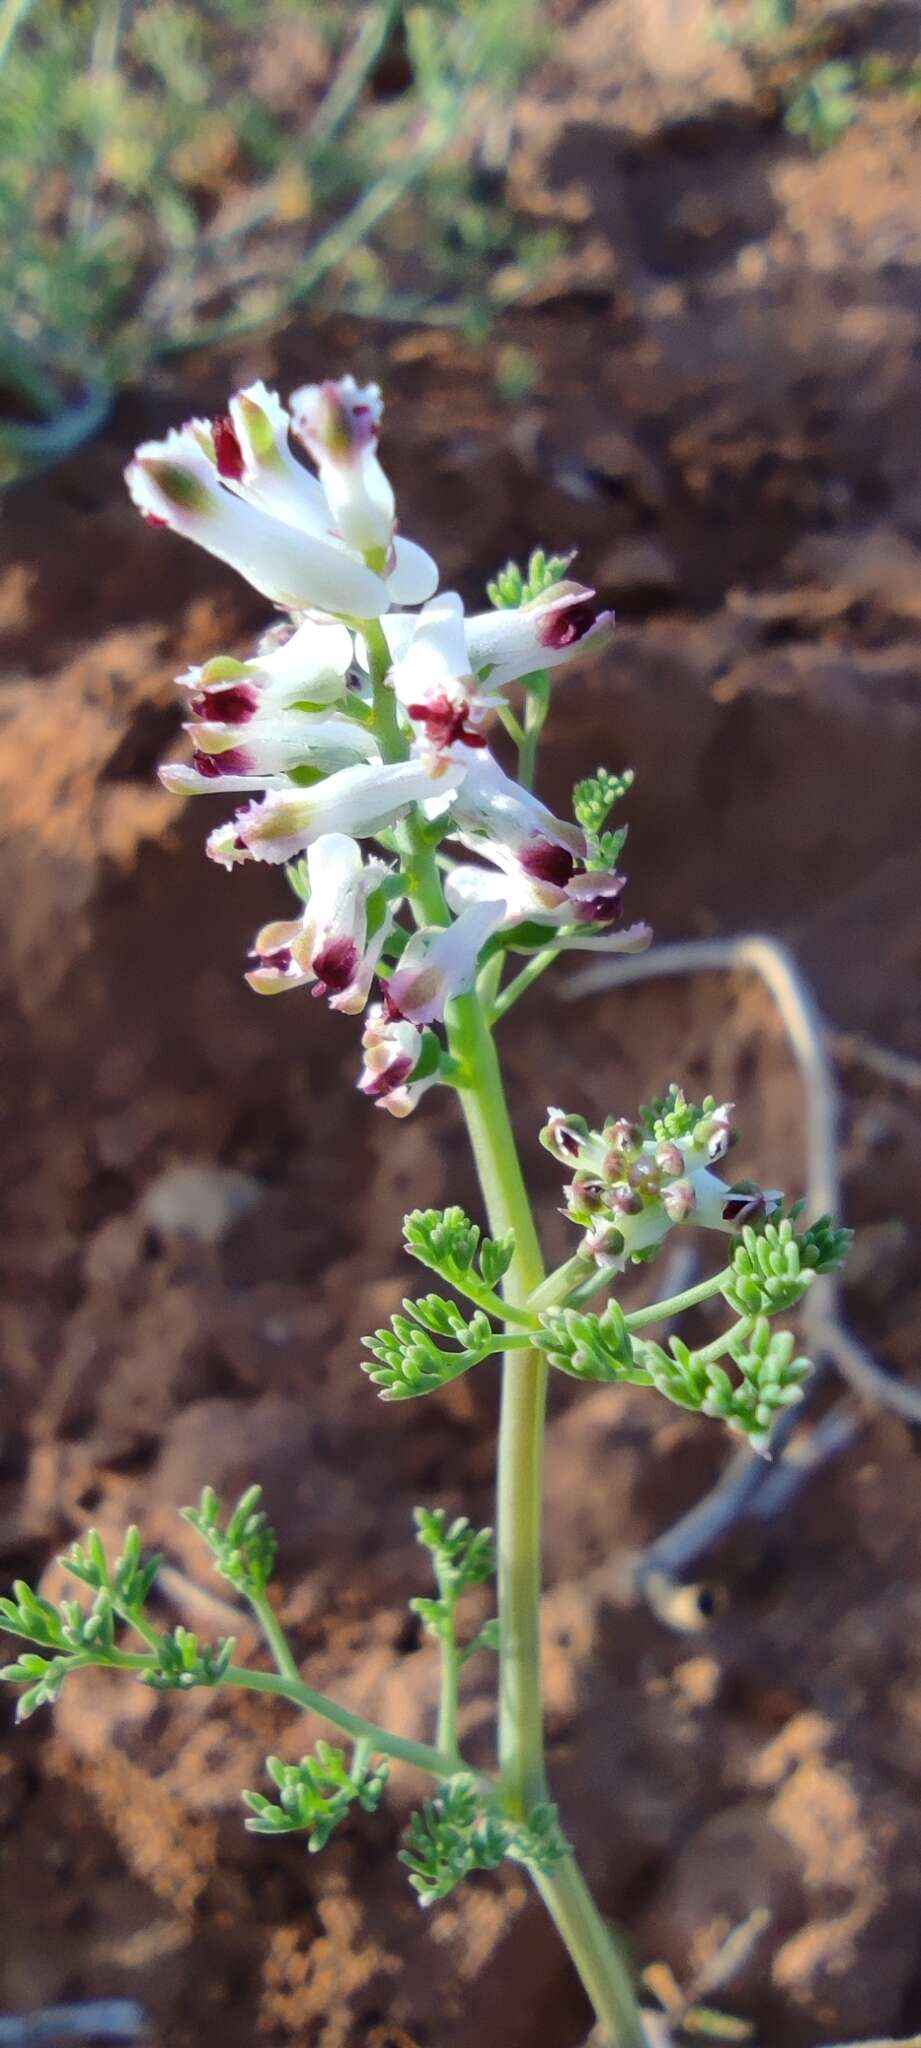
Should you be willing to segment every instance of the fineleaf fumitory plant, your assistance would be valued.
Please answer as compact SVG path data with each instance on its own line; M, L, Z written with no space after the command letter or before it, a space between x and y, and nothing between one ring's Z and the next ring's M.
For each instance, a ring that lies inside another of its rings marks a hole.
M456 1207L416 1210L405 1219L406 1250L450 1291L417 1296L367 1341L366 1373L387 1402L425 1397L498 1352L504 1355L497 1489L497 1540L438 1509L416 1511L437 1590L412 1604L441 1651L441 1705L432 1743L377 1726L316 1691L304 1678L267 1593L276 1547L255 1486L227 1513L211 1490L184 1512L210 1550L217 1570L256 1612L276 1670L237 1666L232 1639L205 1646L185 1628L162 1629L148 1610L158 1560L144 1561L136 1529L113 1562L94 1533L62 1561L92 1599L54 1604L21 1583L1 1605L3 1626L31 1646L2 1675L22 1688L20 1716L55 1698L64 1680L89 1665L125 1672L158 1689L227 1685L275 1695L322 1717L349 1747L321 1744L297 1766L267 1759L273 1794L246 1793L250 1828L265 1835L302 1830L317 1851L352 1805L377 1807L392 1758L428 1773L433 1788L406 1831L402 1856L423 1906L445 1897L464 1877L512 1858L529 1871L571 1955L608 2043L637 2048L647 2038L630 1972L586 1886L547 1787L543 1750L539 1637L542 1429L550 1369L582 1381L647 1386L682 1407L715 1417L765 1452L776 1413L799 1400L809 1364L771 1323L843 1257L848 1234L716 1172L732 1144L731 1105L692 1104L676 1085L654 1104L592 1130L581 1115L551 1108L541 1137L565 1173L565 1207L579 1235L571 1258L548 1276L504 1098L495 1027L562 951L637 951L650 940L645 924L622 925L624 826L609 824L632 780L602 767L575 787L572 819L558 818L532 791L535 756L555 672L583 650L603 647L613 620L570 575L570 558L533 554L525 574L510 564L490 587L491 610L468 618L425 551L396 533L393 493L377 456L381 395L349 378L297 390L288 410L261 384L237 393L226 413L139 447L126 478L142 516L196 541L240 570L281 613L249 660L222 655L180 676L193 762L161 770L168 788L242 800L207 838L208 856L229 869L252 859L283 866L295 902L255 937L247 981L261 995L308 988L336 1010L364 1017L360 1088L379 1109L404 1118L435 1085L454 1089L470 1135L490 1236ZM627 1264L652 1260L670 1232L691 1224L723 1233L728 1256L718 1273L670 1300L625 1315L613 1291ZM458 1746L458 1694L463 1664L478 1651L498 1652L498 1756L494 1771L471 1767ZM673 1335L666 1350L646 1330L720 1294L732 1315L724 1334L695 1350ZM498 1615L471 1637L458 1626L464 1593L498 1573ZM517 753L516 775L501 766L490 740L502 727Z

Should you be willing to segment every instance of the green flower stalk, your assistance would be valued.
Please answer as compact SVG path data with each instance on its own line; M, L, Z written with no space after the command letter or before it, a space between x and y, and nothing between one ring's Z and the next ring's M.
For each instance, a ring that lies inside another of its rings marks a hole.
M180 677L193 760L161 771L174 792L243 798L233 817L210 831L207 854L230 870L251 859L284 867L294 900L255 936L246 980L261 996L308 990L363 1025L360 1089L377 1108L402 1119L437 1085L456 1093L480 1180L487 1230L457 1207L415 1209L405 1220L406 1251L440 1286L414 1295L366 1343L365 1373L387 1402L426 1398L497 1353L503 1360L494 1536L435 1508L416 1511L435 1585L411 1604L441 1657L440 1706L430 1743L381 1727L315 1690L304 1676L269 1595L277 1545L255 1486L228 1512L210 1489L185 1514L209 1550L215 1569L258 1618L275 1670L236 1665L232 1638L204 1645L188 1630L162 1631L147 1609L160 1560L144 1558L136 1529L113 1562L94 1533L62 1561L88 1597L54 1603L20 1582L0 1605L0 1623L25 1646L2 1676L21 1689L19 1717L34 1712L88 1665L127 1673L159 1691L228 1686L275 1695L324 1719L351 1747L321 1743L297 1764L266 1760L272 1792L247 1791L248 1827L261 1834L301 1833L315 1853L350 1814L378 1808L392 1761L417 1766L435 1785L407 1829L401 1855L421 1905L430 1908L468 1877L511 1859L527 1869L573 1960L609 2048L642 2048L648 2037L631 1969L584 1881L548 1784L544 1752L540 1646L542 1460L546 1395L554 1370L583 1383L634 1384L725 1425L765 1453L777 1413L800 1399L809 1364L772 1322L843 1258L849 1236L824 1217L806 1229L779 1196L717 1173L734 1138L730 1105L691 1104L678 1086L633 1118L612 1115L596 1130L578 1112L550 1111L541 1137L566 1174L565 1209L581 1235L572 1257L548 1276L503 1088L498 1023L562 952L639 950L650 928L622 923L624 825L611 823L633 778L602 767L576 785L571 818L558 817L533 793L534 765L557 670L606 641L613 620L571 575L571 556L535 552L525 572L509 563L489 587L492 609L469 617L455 593L439 593L436 563L396 530L393 493L377 455L381 394L346 377L296 392L290 413L260 384L234 395L226 413L139 448L127 476L139 510L235 564L284 614L248 659L222 654ZM679 1297L627 1315L612 1291L627 1266L653 1260L671 1231L714 1228L729 1247L728 1264ZM482 1652L498 1656L496 1757L464 1756L458 1711L465 1665ZM648 1326L719 1297L735 1318L722 1335L695 1349L673 1334L666 1348L644 1334ZM496 1577L496 1613L471 1624L467 1595Z

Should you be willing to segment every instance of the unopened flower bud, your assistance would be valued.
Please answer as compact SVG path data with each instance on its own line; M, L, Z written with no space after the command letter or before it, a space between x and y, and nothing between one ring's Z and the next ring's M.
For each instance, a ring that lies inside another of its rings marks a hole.
M592 1213L608 1206L608 1190L603 1182L587 1176L576 1174L572 1183L565 1189L565 1198L568 1208L575 1211Z
M644 1206L640 1194L626 1184L620 1184L606 1190L606 1206L613 1215L630 1216L640 1214Z
M627 1119L621 1118L605 1124L603 1134L612 1151L623 1154L633 1151L641 1143L642 1134L639 1128Z
M597 1263L602 1264L619 1257L625 1249L625 1240L623 1235L613 1224L606 1224L599 1221L588 1230L583 1241L583 1249L586 1255L595 1259Z
M563 1164L577 1161L581 1156L584 1142L588 1134L588 1127L584 1118L568 1114L557 1108L549 1107L547 1114L547 1122L540 1134L541 1141Z
M731 1122L731 1114L734 1107L733 1103L726 1103L696 1125L692 1137L693 1144L699 1149L703 1149L707 1160L712 1164L721 1159L736 1141L736 1134Z
M686 1222L696 1209L696 1193L691 1180L684 1179L673 1183L662 1193L662 1205L670 1221L675 1224Z
M679 1146L671 1141L666 1141L656 1148L655 1159L660 1171L669 1176L679 1176L685 1172L685 1163L683 1154Z

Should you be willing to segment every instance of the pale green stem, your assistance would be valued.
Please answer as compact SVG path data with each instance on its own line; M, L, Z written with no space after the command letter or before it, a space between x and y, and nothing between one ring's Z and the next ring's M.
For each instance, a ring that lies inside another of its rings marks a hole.
M754 1326L755 1319L751 1316L739 1319L731 1328L708 1345L698 1350L695 1354L696 1361L707 1363L716 1361L727 1353L733 1343L741 1340L748 1336Z
M519 748L518 772L519 779L525 788L531 790L535 778L537 749L544 724L548 715L550 696L550 679L547 670L536 672L524 679L526 692L524 734L523 743Z
M532 1313L538 1313L563 1301L588 1279L594 1277L594 1262L583 1254L577 1253L549 1275L529 1298L527 1306Z
M458 1768L457 1756L430 1745L403 1738L351 1711L306 1684L297 1674L295 1665L293 1676L231 1665L222 1675L221 1683L283 1699L300 1708L313 1712L356 1741L366 1743L373 1753L389 1756L420 1769L439 1780L453 1776ZM83 1652L73 1659L74 1668L109 1668L143 1674L157 1667L151 1655L126 1653L114 1649L101 1656Z
M326 148L354 109L399 17L402 0L383 0L383 4L369 13L360 27L354 42L335 75L311 120L310 139L313 151Z
M459 1697L460 1660L456 1634L456 1602L451 1602L447 1633L440 1638L441 1664L441 1685L436 1742L439 1750L446 1755L458 1756L457 1721Z
M574 1857L565 1858L549 1874L534 1873L534 1882L577 1969L603 2029L609 2048L647 2048L647 2038L634 1992L628 1963L621 1953L615 1936L601 1917Z
M224 1675L222 1682L248 1690L274 1695L315 1713L357 1741L366 1740L375 1753L386 1755L421 1769L439 1780L456 1774L458 1765L456 1756L445 1754L439 1748L400 1737L341 1706L300 1680L244 1667L231 1666Z
M527 1350L506 1355L498 1459L498 1574L501 1627L499 1754L503 1778L514 1810L522 1817L546 1792L543 1756L539 1623L541 1583L540 1542L543 1425L548 1366L540 1353ZM496 1052L477 996L459 998L451 1007L449 1044L461 1067L460 1096L492 1232L497 1235L514 1229L517 1249L505 1283L517 1299L527 1298L544 1278L543 1262L507 1109Z
M286 1635L267 1597L249 1593L247 1597L280 1673L286 1680L300 1681L300 1672Z
M491 1009L491 1021L493 1025L500 1020L554 962L558 957L558 946L549 946L534 955L519 972L496 997Z
M727 1267L715 1275L675 1295L656 1302L625 1316L627 1330L633 1331L664 1321L669 1320L719 1294L724 1286L732 1277L732 1269Z

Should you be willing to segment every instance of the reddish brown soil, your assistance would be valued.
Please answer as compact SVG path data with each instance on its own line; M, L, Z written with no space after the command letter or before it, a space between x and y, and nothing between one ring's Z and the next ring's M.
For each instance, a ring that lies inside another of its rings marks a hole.
M406 1289L397 1220L410 1203L475 1199L456 1116L445 1098L398 1128L354 1095L357 1031L307 1000L260 1005L239 976L248 936L279 896L272 876L218 873L200 855L205 806L179 810L152 775L176 728L170 677L192 658L243 645L262 619L256 600L206 559L135 521L119 480L132 441L256 372L289 384L346 361L388 384L389 455L406 519L474 602L496 563L538 541L570 545L622 613L615 653L560 691L549 793L600 760L635 765L630 904L665 936L768 928L792 942L834 1027L921 1055L918 796L921 785L918 231L905 107L877 101L834 153L816 163L753 102L741 69L701 41L658 80L616 4L576 12L564 47L523 107L512 175L523 205L573 222L573 252L537 303L509 318L499 338L533 353L541 379L523 413L494 397L493 352L428 332L298 328L123 404L108 440L9 500L0 599L4 696L4 1315L0 1513L3 1577L35 1572L91 1520L112 1538L132 1518L170 1555L159 1611L215 1634L227 1624L214 1581L176 1511L207 1480L228 1493L257 1477L280 1533L283 1614L310 1679L407 1732L431 1729L436 1663L407 1621L406 1601L422 1582L409 1518L420 1498L489 1518L496 1384L488 1368L441 1399L386 1412L357 1369L359 1341ZM640 1394L555 1390L549 1437L546 1624L550 1756L565 1817L605 1906L625 1921L644 1961L665 1956L682 1979L756 1905L773 1920L730 1996L767 2048L794 2048L921 2024L921 1589L916 1441L901 1423L877 1416L766 1538L742 1530L711 1560L720 1614L698 1634L671 1628L630 1597L628 1562L716 1477L730 1445ZM88 1676L9 1743L0 1778L8 1841L0 1867L0 2005L10 2009L86 1995L137 1996L164 2048L297 2042L307 2048L574 2048L588 2030L581 1994L518 1873L480 1881L422 1922L392 1853L415 1786L399 1775L384 1813L350 1824L321 1858L244 1835L238 1798L271 1748L299 1755L305 1729L252 1700L167 1699ZM760 993L709 978L566 1007L534 994L506 1035L516 1118L554 1251L564 1249L555 1170L535 1140L545 1102L622 1112L676 1075L737 1099L749 1167L795 1192L803 1185L802 1104L778 1026ZM848 1220L861 1227L849 1296L854 1320L893 1371L917 1379L920 1096L846 1068ZM475 1664L463 1715L473 1749L489 1754L489 1672Z

